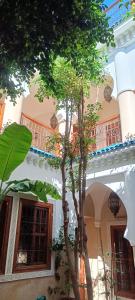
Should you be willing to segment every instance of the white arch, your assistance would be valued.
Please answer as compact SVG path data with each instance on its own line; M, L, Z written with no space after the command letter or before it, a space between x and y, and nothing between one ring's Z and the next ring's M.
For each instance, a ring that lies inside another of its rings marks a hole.
M93 201L94 208L95 214L95 225L96 227L100 227L102 212L102 210L106 202L108 201L110 193L113 191L114 192L118 195L126 211L127 219L127 223L128 225L128 218L127 201L125 201L126 197L125 196L124 185L120 186L122 185L117 183L113 184L104 184L100 182L95 182L90 185L86 192L86 196L90 195ZM125 238L129 240L130 244L132 245L131 239L130 238L128 234L129 231L127 226L125 232Z
M96 182L91 185L90 185L86 192L86 196L90 194L90 195L93 200L94 207L95 213L95 220L96 222L100 222L102 209L109 196L112 191L116 193L118 195L122 202L127 212L127 210L125 198L124 184L120 183L104 184L100 182Z

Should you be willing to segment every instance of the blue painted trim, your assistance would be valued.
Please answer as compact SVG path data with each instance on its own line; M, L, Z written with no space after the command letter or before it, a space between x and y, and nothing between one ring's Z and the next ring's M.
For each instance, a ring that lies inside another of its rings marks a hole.
M93 153L89 155L93 157L97 156L107 153L112 152L118 150L119 150L135 145L135 140L129 140L131 141L127 141L123 143L122 142L115 144L113 144L109 146L105 147L93 152Z
M55 158L56 156L50 153L44 151L32 146L31 148L30 146L30 151L43 157L48 158Z
M127 141L123 143L122 142L105 147L91 153L90 152L90 157L94 158L95 157L108 153L113 152L117 150L119 150L135 145L135 139L133 140ZM54 158L58 157L56 156L55 155L44 151L32 146L30 149L30 151L34 153L39 155L40 156L47 158Z

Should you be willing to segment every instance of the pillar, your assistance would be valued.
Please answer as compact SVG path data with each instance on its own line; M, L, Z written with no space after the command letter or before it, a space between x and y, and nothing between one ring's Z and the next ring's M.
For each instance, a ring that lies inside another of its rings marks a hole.
M135 133L135 85L133 73L133 67L129 58L128 54L123 51L116 53L115 60L116 77L117 85L118 97L120 113L121 124L122 136L122 140L125 141L127 136L130 135L134 135ZM135 57L135 52L134 55Z
M126 197L126 201L125 205L127 213L127 226L126 231L124 236L128 239L132 247L135 247L135 200L134 202L135 196L135 169L134 167L130 167L128 172L125 175L125 187Z
M12 102L11 103L9 96L5 101L5 108L3 120L3 126L7 125L6 124L15 122L19 124L21 119L22 108L23 100L23 96L19 96L21 97L17 97L15 106Z

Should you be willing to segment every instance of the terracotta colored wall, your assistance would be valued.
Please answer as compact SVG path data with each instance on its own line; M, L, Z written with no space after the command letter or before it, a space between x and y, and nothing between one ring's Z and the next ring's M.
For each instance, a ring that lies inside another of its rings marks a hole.
M85 99L85 103L86 107L89 103L93 103L100 102L102 108L99 113L100 119L99 121L104 121L106 119L114 117L114 116L119 114L119 104L118 100L117 100L113 98L112 99L110 102L105 101L104 96L104 89L105 85L100 87L97 87L93 85L91 85L90 90L90 95L88 99Z
M124 206L121 204L119 215L117 219L114 218L108 207L107 201L103 207L101 222L101 228L96 228L95 225L94 217L86 217L85 220L87 230L88 242L88 247L90 263L91 271L93 282L94 299L97 300L100 298L101 300L105 300L104 287L104 283L101 279L104 275L103 262L102 257L104 254L105 263L106 267L110 268L111 264L111 245L110 228L110 224L116 225L117 224L121 224L122 221L125 225L126 223L126 215ZM102 256L101 240L102 238L103 254Z
M47 291L48 287L48 286L52 286L56 284L53 278L51 277L47 277L45 278L41 278L24 280L14 281L15 282L0 283L0 300L36 300L37 296L42 295L43 295L47 296L47 300L53 300L54 298L54 294L53 296L49 296ZM55 297L55 300L57 300L57 294Z
M36 87L33 86L30 91L30 93L23 101L22 112L27 115L34 119L35 119L40 122L41 122L50 127L50 119L53 115L55 112L56 108L55 104L55 100L50 98L50 99L45 98L43 103L39 103L38 99L33 96L35 95L37 90Z
M87 231L88 241L88 245L89 257L91 258L95 258L96 260L98 253L98 244L97 235L98 231L97 233L97 228L95 227L94 220L93 218L86 218L85 220Z
M125 91L119 95L119 101L121 116L121 120L122 136L122 140L125 141L127 136L130 135L135 135L135 95L134 91Z
M42 122L49 126L50 126L50 119L55 112L56 108L56 103L54 99L47 99L46 97L43 103L39 103L37 99L33 96L36 94L37 89L34 85L30 90L30 94L24 99L22 108L22 112L30 116L40 122ZM108 102L104 100L104 94L103 96L104 87L99 88L95 86L91 86L90 91L90 96L86 99L85 100L85 106L86 106L90 103L94 103L97 101L101 102L102 107L101 111L99 113L100 117L100 121L102 121L108 118L114 117L114 116L119 114L119 106L118 101L112 98L111 102L108 103ZM76 122L75 119L74 122Z
M104 101L101 103L101 107L102 107L100 111L99 110L99 115L100 117L99 121L103 121L110 118L110 119L115 116L118 115L119 115L119 106L118 101L114 100L110 100L112 101L108 103L109 102Z
M101 228L101 232L103 244L104 252L106 253L111 250L110 247L110 233L109 228L110 224L114 224L112 225L118 224L121 222L125 222L126 225L126 214L124 206L121 204L120 210L119 213L118 218L115 219L109 209L108 204L107 202L106 202L102 209ZM95 227L94 217L86 217L85 220L86 225L87 229L88 241L89 257L92 258L97 258L98 255L101 255L101 249L99 237L99 229Z

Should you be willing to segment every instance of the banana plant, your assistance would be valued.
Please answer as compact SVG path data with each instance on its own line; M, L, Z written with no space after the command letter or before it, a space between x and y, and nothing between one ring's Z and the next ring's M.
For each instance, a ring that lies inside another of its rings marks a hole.
M42 182L37 180L33 181L28 179L9 181L9 179L12 173L24 160L30 148L32 140L32 135L28 128L22 125L20 125L13 123L5 128L4 132L0 136L0 207L5 197L10 191L14 192L18 192L31 193L37 196L39 200L47 202L47 195L52 196L55 200L60 199L60 196L56 188L52 185L46 182Z

